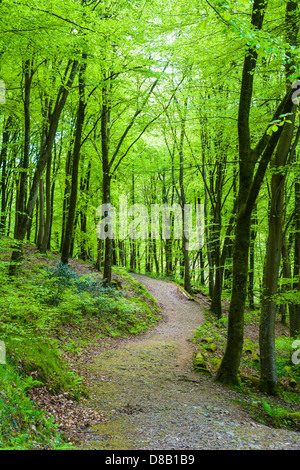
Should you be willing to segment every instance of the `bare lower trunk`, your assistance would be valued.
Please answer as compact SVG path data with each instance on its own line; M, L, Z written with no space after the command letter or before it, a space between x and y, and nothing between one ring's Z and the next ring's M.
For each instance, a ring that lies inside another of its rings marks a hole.
M232 293L229 311L228 326L228 333L226 349L219 369L217 375L217 380L228 385L238 385L239 381L238 374L243 345L244 329L244 311L247 292L248 257L250 238L251 214L247 213L241 213L237 218L233 259L233 268Z

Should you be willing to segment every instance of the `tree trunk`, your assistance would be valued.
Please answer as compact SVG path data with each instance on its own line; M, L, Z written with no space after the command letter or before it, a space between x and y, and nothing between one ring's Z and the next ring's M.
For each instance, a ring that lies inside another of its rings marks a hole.
M217 314L217 318L221 318L222 314L222 307L221 300L223 285L223 281L225 268L225 264L229 251L230 237L234 224L235 217L236 211L236 198L233 205L232 213L226 230L221 256L218 252L217 258L219 265L216 266L215 286L214 287L211 305L211 310Z
M257 50L250 49L245 56L242 78L238 116L239 158L239 179L238 206L233 257L233 268L232 291L229 311L227 343L225 352L217 374L217 380L228 385L237 385L239 382L238 374L243 345L244 325L244 309L246 297L246 292L248 269L248 256L250 241L251 213L245 206L250 190L254 168L251 151L249 119L253 86L254 71L255 71L257 59ZM260 30L262 26L264 15L264 10L266 3L262 3L261 0L254 0L251 21L252 26Z
M80 156L82 134L85 112L85 98L84 94L85 86L86 55L84 53L82 57L84 61L80 66L79 71L79 101L77 115L75 137L72 164L72 177L68 216L66 223L64 240L62 250L61 259L62 263L67 264L70 256L71 245L73 237L74 223L76 210L78 187L78 172Z
M7 177L7 164L8 146L11 134L12 118L8 117L5 121L3 130L2 139L2 145L0 157L0 167L2 167L1 182L1 206L0 229L0 233L3 234L5 233L6 221L6 213L8 196L7 191L8 186Z
M185 207L186 199L184 185L183 170L184 158L183 149L185 130L185 123L187 107L188 102L186 98L184 105L184 114L181 119L181 125L180 148L179 146L180 154L180 172L179 176L180 194L183 227L182 232L182 252L183 256L184 278L184 287L187 292L190 293L192 292L190 278L190 266L188 244L188 240L186 236L184 224L185 224Z
M244 324L244 309L247 291L248 257L250 238L251 214L243 212L240 212L237 217L235 238L233 258L232 291L228 322L228 333L226 349L216 378L221 382L230 385L239 385L238 373L243 344Z
M287 244L286 236L284 232L282 239L281 255L282 259L282 274L283 278L287 279L291 279L291 266ZM280 304L281 323L286 326L287 321L287 317L288 305L286 302ZM291 283L289 284L284 284L281 289L282 294L287 291L291 289L292 287Z
M25 80L24 89L24 149L23 158L21 164L21 171L19 179L19 187L17 195L16 204L15 236L15 238L18 238L18 234L26 220L25 207L26 209L27 187L27 180L28 176L27 172L29 164L30 142L30 101L32 77L32 65L31 60L27 60L24 65L24 76ZM26 230L24 234L25 237Z
M37 247L40 252L41 252L41 248L43 237L44 239L45 227L45 222L44 209L45 205L44 190L44 182L43 178L42 178L39 183L39 228L37 240Z
M32 217L38 194L39 183L51 153L60 117L76 74L78 65L77 61L73 62L69 61L65 76L71 66L71 69L67 83L60 88L52 115L47 136L47 140L37 163L33 178L27 205L25 217L22 224L18 224L18 227L15 236L16 239L22 242L25 236ZM14 275L22 257L22 250L19 249L19 244L17 244L16 248L13 252L11 258L11 263L9 269L9 274Z
M103 255L103 246L104 244L102 239L100 239L98 240L97 249L97 257L95 265L95 268L100 271L101 271L103 263L104 256Z
M260 353L260 380L259 389L264 393L272 395L279 396L280 392L278 384L275 342L275 321L277 309L274 297L277 292L282 246L283 218L284 190L284 185L286 174L285 167L290 149L293 135L296 108L295 104L292 109L292 114L289 118L291 122L284 125L279 141L273 164L274 171L271 180L271 202L270 206L268 234L264 270L259 337ZM292 1L287 3L286 24L288 28L291 19L291 12L294 16L297 9L297 4ZM288 40L293 36L294 31L288 29ZM294 10L290 9L292 3ZM287 75L287 83L289 78Z
M46 171L45 188L45 195L46 217L44 217L44 232L40 242L39 251L45 254L48 248L50 235L51 225L51 170L51 155L47 165Z
M213 227L213 245L215 272L215 278L212 295L212 299L210 308L216 315L219 320L222 315L222 311L221 298L223 283L223 272L224 268L221 262L221 201L222 187L220 179L220 164L219 162L217 173L217 191L213 218L214 222Z
M91 172L91 161L89 161L87 171L85 177L81 179L81 183L80 188L84 198L83 207L81 208L80 215L81 242L80 245L80 258L86 261L89 256L87 246L87 201L89 189L90 176Z
M103 119L104 123L102 123L102 146L103 154L102 152L103 164L103 203L110 207L111 203L111 177L109 172L108 157L107 127L107 117L105 118L107 111L103 111ZM103 278L106 284L110 284L112 277L112 240L109 235L105 239L104 269L103 270Z
M62 250L65 234L66 221L69 207L70 193L71 189L70 180L72 172L71 168L72 154L72 149L70 148L68 149L65 167L65 182L64 195L63 202L62 221L61 232L60 247L60 251L63 251Z
M295 279L293 287L296 291L300 292L300 187L299 176L297 176L298 179L295 183L295 231L294 254L294 279ZM294 337L300 336L300 302L295 302L294 306L293 317L290 333L291 336Z
M256 205L255 205L253 218L252 219L251 229L250 242L250 251L249 258L250 256L249 265L249 270L248 293L248 300L250 309L253 310L255 309L254 294L254 282L255 260L255 241L257 233L257 222Z

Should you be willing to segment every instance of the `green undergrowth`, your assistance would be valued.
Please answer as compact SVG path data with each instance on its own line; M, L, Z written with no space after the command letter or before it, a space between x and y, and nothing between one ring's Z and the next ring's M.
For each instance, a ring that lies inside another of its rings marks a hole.
M300 432L300 411L293 409L293 405L288 401L280 400L282 401L276 400L271 397L266 397L262 398L261 395L252 393L245 398L235 400L233 401L244 409L258 422L264 425L276 428L287 428L297 432ZM299 399L297 399L297 403L299 404Z
M282 326L283 334L277 336L275 341L276 351L277 372L282 396L278 398L263 395L259 390L260 360L258 338L253 332L258 331L259 311L245 312L245 332L252 330L251 339L245 335L244 340L240 371L241 384L235 388L247 398L240 400L240 404L245 408L260 422L276 427L287 427L300 431L300 360L299 343L288 336L288 328L285 332ZM198 346L194 361L195 370L215 377L224 354L226 345L228 316L224 315L219 321L214 317L213 313L207 310L205 314L206 321L196 329L191 340ZM293 354L297 361L292 360Z
M64 442L63 438L52 418L48 418L44 412L38 409L28 397L28 391L33 387L40 384L30 376L28 377L20 376L11 364L0 365L0 381L1 385L0 396L0 414L1 418L0 429L0 446L1 450L8 450L12 449L21 450L28 450L32 449L37 450L59 450L71 448Z
M0 448L45 448L53 449L62 447L64 441L53 422L28 399L29 387L45 386L52 395L67 391L71 399L78 400L88 395L83 379L70 368L67 358L73 355L78 356L94 342L110 337L136 335L154 325L159 319L159 310L152 296L124 270L117 273L117 282L112 283L113 288L105 286L99 274L79 274L68 265L64 265L54 259L34 254L23 266L18 275L12 278L7 275L7 266L4 261L0 266L0 340L5 344L6 362L0 366Z

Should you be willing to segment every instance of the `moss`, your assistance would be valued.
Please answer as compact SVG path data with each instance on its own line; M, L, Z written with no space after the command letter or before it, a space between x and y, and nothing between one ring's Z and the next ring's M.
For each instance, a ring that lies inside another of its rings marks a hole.
M297 385L297 381L292 377L290 377L289 380L289 385L292 387L296 387Z
M258 388L259 384L259 376L255 374L243 375L245 374L240 373L240 375L241 381L247 385L250 385L251 387Z
M176 284L179 289L188 300L194 301L194 297L190 294L181 286L177 284Z
M258 353L254 353L253 357L252 361L253 359L253 362L259 363L260 361L260 355Z
M194 369L196 372L200 372L210 376L213 376L208 368L206 361L201 351L198 351L195 356L193 361Z
M217 348L216 344L212 342L208 344L205 347L206 350L210 352L215 352Z
M213 338L211 337L207 337L205 338L204 339L203 337L202 342L209 343L213 343Z

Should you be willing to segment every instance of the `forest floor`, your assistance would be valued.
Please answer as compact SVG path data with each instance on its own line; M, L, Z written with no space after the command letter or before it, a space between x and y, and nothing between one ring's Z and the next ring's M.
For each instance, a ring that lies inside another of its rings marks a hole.
M104 416L104 420L83 430L74 432L71 438L77 449L128 450L146 449L175 450L227 450L274 449L279 450L300 449L299 433L285 428L276 429L259 423L237 403L241 398L241 392L222 387L211 377L193 371L193 356L197 345L190 341L195 330L204 320L201 302L188 300L174 283L150 278L143 275L133 274L134 278L146 287L157 300L162 312L162 320L145 333L125 339L114 339L109 347L84 359L78 365L80 372L88 378L90 393L89 407Z

